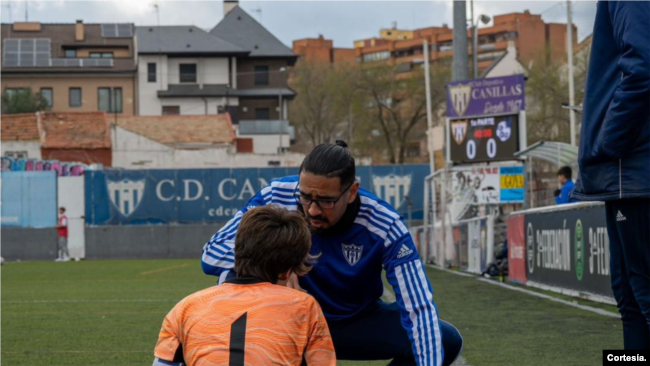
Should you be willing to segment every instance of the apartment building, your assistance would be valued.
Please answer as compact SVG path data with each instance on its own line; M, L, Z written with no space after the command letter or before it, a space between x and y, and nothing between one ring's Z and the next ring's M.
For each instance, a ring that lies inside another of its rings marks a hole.
M136 113L136 90L135 81L137 55L133 24L85 24L80 20L73 24L47 24L35 22L18 22L1 25L2 53L2 92L8 95L25 92L29 87L33 93L39 93L47 102L49 109L60 112L89 112L102 111L113 114L132 115Z

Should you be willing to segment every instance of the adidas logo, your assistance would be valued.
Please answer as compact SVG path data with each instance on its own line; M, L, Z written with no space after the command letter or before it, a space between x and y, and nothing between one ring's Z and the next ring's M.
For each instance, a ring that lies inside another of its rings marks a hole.
M617 214L616 219L617 222L624 221L626 220L626 218L620 211L620 209Z
M397 258L401 258L411 254L413 253L413 250L408 248L404 243L397 254Z

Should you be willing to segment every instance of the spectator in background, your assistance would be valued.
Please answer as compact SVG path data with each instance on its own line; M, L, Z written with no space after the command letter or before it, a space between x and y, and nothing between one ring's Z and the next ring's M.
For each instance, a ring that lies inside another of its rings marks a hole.
M610 247L610 264L611 284L623 324L624 346L626 350L650 349L650 102L650 30L648 26L650 17L650 1L599 1L597 7L591 53L585 90L584 109L579 149L579 176L572 196L580 200L595 201L605 201L606 218Z
M557 175L560 189L555 190L555 200L558 205L569 203L577 202L577 200L570 197L570 193L574 188L574 183L572 180L572 169L568 166L564 166L558 170Z
M68 220L65 214L65 207L60 207L59 212L59 217L57 226L58 238L58 257L55 261L59 262L64 261L69 261L68 240Z

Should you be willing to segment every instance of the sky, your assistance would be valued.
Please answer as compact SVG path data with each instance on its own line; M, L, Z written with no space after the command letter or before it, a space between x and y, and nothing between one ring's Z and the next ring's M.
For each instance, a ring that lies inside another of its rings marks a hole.
M395 22L399 29L412 29L447 24L452 27L453 5L451 1L253 1L239 1L239 6L253 16L286 45L291 46L293 40L304 38L315 38L322 34L325 38L334 40L334 46L352 48L354 41L378 36L380 28L391 28ZM131 22L137 25L157 25L157 19L154 4L159 6L160 25L193 25L209 30L223 18L223 4L220 0L210 1L115 0L90 1L53 0L49 1L1 1L1 22L24 21L27 11L29 20L47 23L74 23L78 18L87 23L124 23ZM567 23L566 1L474 1L475 19L482 13L491 16L529 9L533 14L541 14L545 22ZM573 1L573 20L578 28L578 37L580 41L591 34L596 11L596 1Z

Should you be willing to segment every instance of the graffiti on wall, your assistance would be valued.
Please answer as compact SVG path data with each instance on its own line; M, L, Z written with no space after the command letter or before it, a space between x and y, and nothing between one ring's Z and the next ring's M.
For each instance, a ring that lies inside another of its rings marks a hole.
M82 176L87 167L85 164L76 162L61 162L57 160L22 159L13 159L9 157L1 157L1 171L55 171L58 176Z

